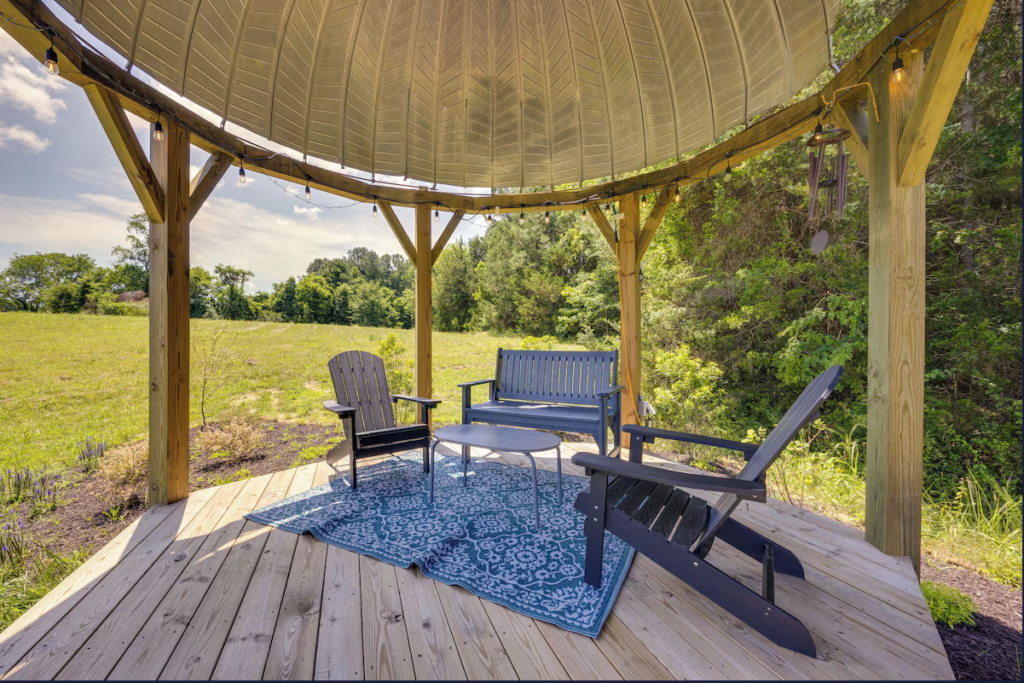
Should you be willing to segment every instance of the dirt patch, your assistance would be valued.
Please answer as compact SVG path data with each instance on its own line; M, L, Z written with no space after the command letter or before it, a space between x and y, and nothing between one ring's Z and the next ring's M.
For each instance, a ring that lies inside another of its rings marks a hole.
M311 390L318 390L320 387L319 382L315 380L309 380L304 383L304 387Z
M31 542L63 554L86 548L96 551L145 511L145 483L131 488L117 488L97 473L85 474L82 467L63 474L64 487L60 504L55 510L35 518L29 518L29 502L18 506L15 511L26 527L27 535ZM211 458L211 453L199 451L195 446L201 442L199 428L192 429L190 435L190 492L223 483L234 478L241 479L260 476L321 459L342 434L336 426L262 421L253 424L263 433L262 443L245 457L232 459L223 455ZM207 426L207 430L216 429L220 426L214 423Z
M927 565L922 557L921 579L953 586L973 599L976 611L974 616L975 626L960 625L952 629L942 623L937 625L953 671L959 680L1021 680L1022 632L1022 592L956 566L944 565L931 560Z

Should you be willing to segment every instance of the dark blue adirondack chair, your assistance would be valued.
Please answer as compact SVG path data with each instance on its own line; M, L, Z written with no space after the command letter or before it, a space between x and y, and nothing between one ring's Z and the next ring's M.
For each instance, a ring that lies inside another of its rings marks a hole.
M747 444L716 438L631 425L623 427L630 435L629 462L580 452L572 457L573 463L585 469L592 479L589 490L579 495L574 506L587 517L584 526L587 542L584 582L600 587L605 531L615 535L776 644L815 658L814 640L800 621L775 605L774 571L804 579L803 566L793 553L730 517L742 500L766 502L765 472L800 430L817 419L821 405L831 395L844 370L838 364L821 373L805 389L761 445ZM690 474L642 464L642 445L657 438L717 447L742 452L748 462L736 478ZM762 563L762 591L759 595L704 560L717 538ZM714 507L680 489L685 488L722 493Z
M612 428L616 456L620 443L621 397L622 385L616 385L618 352L570 352L507 350L498 348L495 378L459 384L463 391L462 417L463 425L476 422L568 432L592 434L597 444L599 454L607 453L607 430ZM471 405L471 387L483 384L490 384L489 401Z

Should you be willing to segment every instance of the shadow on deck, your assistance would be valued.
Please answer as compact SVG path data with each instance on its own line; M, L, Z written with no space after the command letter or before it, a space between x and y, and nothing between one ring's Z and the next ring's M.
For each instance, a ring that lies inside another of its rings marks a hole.
M806 581L777 575L777 603L803 622L813 635L819 658L811 659L775 646L638 553L601 637L593 640L529 618L406 569L243 519L246 512L328 481L332 469L321 462L193 493L186 501L149 510L0 635L0 676L12 679L208 679L212 678L423 679L690 679L953 679L945 653L908 558L888 557L864 541L860 531L775 500L767 504L745 503L735 512L738 520L795 552L806 568ZM709 561L759 592L760 566L724 544L714 545ZM511 453L480 455L521 466L526 459ZM582 474L568 462L569 451L563 457L566 474ZM650 457L649 463L684 469L681 465ZM553 457L539 456L538 465L554 469ZM587 444L565 444L565 450L590 449Z

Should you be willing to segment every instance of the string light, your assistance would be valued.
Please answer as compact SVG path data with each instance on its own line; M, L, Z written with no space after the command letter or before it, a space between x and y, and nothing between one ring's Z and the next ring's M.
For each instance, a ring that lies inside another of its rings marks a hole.
M896 48L896 57L892 64L892 72L897 82L901 81L904 70L904 62L899 56L899 44L897 41Z
M372 211L373 217L376 218L378 217L378 210L376 201L376 197L375 199Z
M727 167L725 171L725 173L727 176L732 174L731 163L727 161Z
M586 217L586 213L587 213L585 208L581 208L580 212L581 216L582 217Z
M434 221L436 224L439 220L439 212L436 208L434 214Z
M158 141L162 141L164 137L163 127L160 121L155 121L153 128L153 136L154 140Z
M675 202L677 203L681 203L682 197L681 198L681 193L678 185L676 186L675 195Z
M525 217L522 209L520 214L519 221L519 225L523 225L525 221Z
M546 210L544 220L545 224L550 224L550 212Z
M813 134L812 139L816 141L821 140L823 136L823 128L821 123L819 122L816 126Z
M239 184L246 184L246 178L244 166L240 159L239 178Z
M53 45L53 40L51 34L51 46L45 50L44 57L44 65L48 72L53 75L59 75L58 57Z
M307 201L311 199L311 190L308 184L305 187L305 196Z
M646 210L647 206L647 198L645 193L641 195L641 208Z
M611 209L610 204L606 204L605 209L605 214L610 217L611 213Z

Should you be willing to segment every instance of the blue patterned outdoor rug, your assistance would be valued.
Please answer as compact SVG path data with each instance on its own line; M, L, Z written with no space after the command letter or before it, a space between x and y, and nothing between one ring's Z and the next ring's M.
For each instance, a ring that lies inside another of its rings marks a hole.
M420 452L411 452L359 469L359 488L353 492L343 478L254 511L247 518L297 533L309 532L326 543L374 557L402 568L417 564L424 575L450 585L459 585L479 596L524 614L591 637L597 637L609 614L630 565L634 550L606 532L602 588L596 589L583 583L585 548L584 517L571 506L590 481L570 475L563 476L564 504L558 505L557 474L538 469L541 529L534 532L531 469L485 460L472 460L467 486L463 486L461 458L436 456L435 505L428 504L429 476L423 473Z

